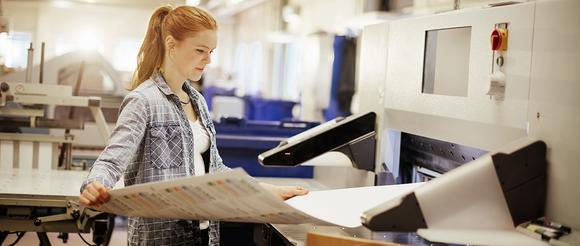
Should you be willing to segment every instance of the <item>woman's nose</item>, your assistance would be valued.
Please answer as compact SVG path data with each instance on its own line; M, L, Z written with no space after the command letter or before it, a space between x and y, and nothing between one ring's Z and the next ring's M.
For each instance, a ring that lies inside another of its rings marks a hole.
M211 56L212 56L211 54L207 54L203 60L206 64L210 64L211 62Z

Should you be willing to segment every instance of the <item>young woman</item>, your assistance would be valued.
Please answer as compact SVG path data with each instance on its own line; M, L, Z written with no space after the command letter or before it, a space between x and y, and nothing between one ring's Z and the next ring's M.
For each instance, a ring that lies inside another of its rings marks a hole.
M177 178L216 172L229 169L223 163L216 146L215 129L203 97L190 86L190 82L199 80L205 68L211 61L211 55L217 44L217 23L210 14L198 8L190 6L182 6L175 8L165 6L157 9L151 17L146 35L138 55L138 64L132 84L131 90L122 103L117 124L111 135L107 146L92 167L89 175L81 188L80 203L91 206L98 206L108 201L109 197L108 192L123 174L125 186L156 181L168 180ZM130 245L203 245L219 245L219 223L209 222L209 230L206 223L197 221L154 219L129 217L128 240ZM262 183L262 185L283 199L306 194L307 190L301 187L277 186Z

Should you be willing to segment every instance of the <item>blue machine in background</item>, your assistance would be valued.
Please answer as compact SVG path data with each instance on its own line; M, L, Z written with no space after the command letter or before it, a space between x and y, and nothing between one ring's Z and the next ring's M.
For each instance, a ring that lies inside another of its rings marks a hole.
M319 125L319 123L313 122L291 121L247 121L243 119L233 118L223 118L220 122L215 124L217 135L217 145L221 156L225 164L232 168L241 167L252 176L265 177L280 177L309 178L313 178L313 168L308 166L300 167L265 167L258 163L258 155L279 145L279 143L287 138Z
M207 86L203 88L203 96L205 97L208 108L211 112L213 104L212 98L215 96L235 96L235 93L236 89L234 88L225 88L214 86Z
M277 146L282 141L320 124L316 122L292 121L292 110L297 102L274 99L268 99L252 96L245 96L241 97L235 96L235 89L227 89L209 86L203 90L209 108L216 117L224 116L219 110L237 109L237 115L244 118L222 117L215 125L218 150L225 164L232 168L241 167L252 176L265 177L313 178L313 167L265 167L258 163L258 155ZM228 100L228 104L219 104L212 99L217 96L236 99L232 101Z
M293 118L292 111L293 107L297 104L296 102L283 100L273 99L266 99L257 97L249 96L243 96L246 105L245 110L246 120L267 121L279 121L290 120Z
M214 105L213 98L217 96L235 98L243 102L243 118L247 120L262 121L279 121L292 120L293 118L292 110L298 103L294 101L275 99L268 99L257 96L246 95L241 97L235 95L236 88L229 89L213 86L204 87L203 93L210 111L213 111Z

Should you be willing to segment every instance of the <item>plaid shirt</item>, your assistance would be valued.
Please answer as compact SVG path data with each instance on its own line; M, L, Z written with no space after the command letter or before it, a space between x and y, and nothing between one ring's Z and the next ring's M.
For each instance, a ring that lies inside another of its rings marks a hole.
M166 180L194 175L194 147L193 134L187 118L177 96L171 90L160 73L155 72L150 79L144 82L125 97L121 106L120 113L116 126L112 132L107 146L93 165L87 178L81 188L81 192L89 182L98 181L107 187L111 189L123 174L125 186L143 183ZM130 217L128 227L128 241L130 245L201 245L201 239L198 221L158 219L153 219L138 217ZM184 83L183 90L188 93L195 111L210 136L209 159L209 173L230 169L223 164L217 149L215 131L206 103L201 94L193 89L188 83ZM219 223L211 221L209 231L209 245L219 245Z

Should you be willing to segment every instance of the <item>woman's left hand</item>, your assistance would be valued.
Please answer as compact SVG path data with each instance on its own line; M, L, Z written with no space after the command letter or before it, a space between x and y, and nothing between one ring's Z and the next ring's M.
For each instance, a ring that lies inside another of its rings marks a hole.
M285 200L289 199L295 196L299 196L308 194L309 190L305 188L298 186L278 186L265 183L260 183L263 187L282 199Z

